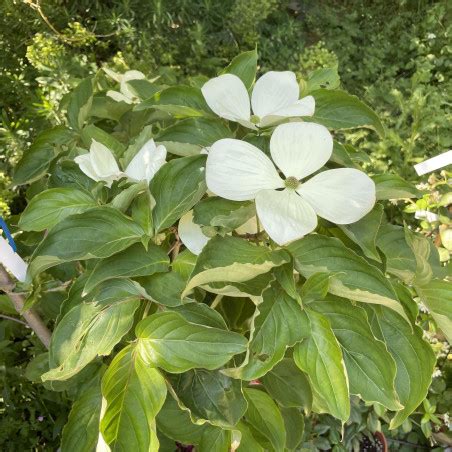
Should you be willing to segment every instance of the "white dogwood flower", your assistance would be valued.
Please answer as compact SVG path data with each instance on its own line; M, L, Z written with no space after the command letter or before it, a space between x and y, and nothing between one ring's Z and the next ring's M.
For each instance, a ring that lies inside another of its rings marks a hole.
M133 80L140 80L145 79L145 75L142 72L134 70L127 71L123 74L117 73L105 67L104 70L109 76L120 84L120 91L111 90L107 91L107 95L113 99L118 102L123 102L131 104L137 99L133 91L128 86L127 82Z
M232 74L224 74L214 78L205 83L202 88L203 95L208 105L218 116L241 124L249 128L266 127L285 118L294 117L313 116L315 108L315 99L310 95L299 100L300 91L295 74L289 71L278 72L270 70L256 81L251 96L251 107L248 91L240 78ZM251 113L252 106L253 117Z
M211 238L204 234L202 227L193 221L193 210L189 210L179 221L178 230L179 238L189 251L196 255L199 255L204 247ZM240 234L255 234L257 231L257 223L255 215L242 225L236 229L236 232Z
M110 188L113 182L123 177L127 177L134 181L146 180L148 183L153 178L155 174L165 162L166 156L166 149L163 145L156 146L152 139L147 142L133 158L124 171L121 171L112 152L104 145L93 139L89 153L78 156L73 160L79 165L82 172L95 181L103 181Z
M209 190L221 197L235 201L255 200L257 214L265 230L276 243L283 245L301 237L317 228L317 215L337 224L347 224L356 222L371 210L376 201L375 184L364 172L355 169L343 168L323 171L306 181L300 181L320 169L329 159L332 153L333 141L329 131L322 125L304 122L284 124L276 127L270 141L270 153L273 161L260 150L249 143L235 139L222 139L213 144L209 153L206 166L206 179ZM283 174L284 180L280 175L275 164Z

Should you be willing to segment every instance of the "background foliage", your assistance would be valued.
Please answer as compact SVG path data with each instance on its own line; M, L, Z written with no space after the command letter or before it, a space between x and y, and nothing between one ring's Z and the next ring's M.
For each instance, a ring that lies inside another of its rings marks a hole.
M385 124L387 133L383 140L365 130L347 134L350 141L368 156L368 170L379 172L390 171L415 181L412 164L450 148L452 139L450 128L451 58L450 38L452 27L448 20L447 1L405 1L327 1L246 0L208 1L184 0L147 2L145 8L142 1L55 1L43 2L4 0L0 31L0 102L2 109L0 136L0 211L7 215L20 213L24 208L23 192L13 192L9 187L12 168L40 131L63 122L62 108L67 102L65 95L83 78L94 73L104 65L121 72L130 68L140 70L150 77L160 75L169 82L180 81L200 75L212 76L240 51L259 47L261 71L290 69L305 79L313 69L338 65L342 84L347 91L358 95L377 111ZM21 324L1 320L2 348L2 411L7 414L0 420L0 446L11 449L48 448L59 444L59 435L68 413L63 393L48 392L42 385L32 384L25 374L25 365L40 349ZM433 405L438 413L446 413L450 405L452 374L447 346L432 334L440 360L440 370L430 392L431 406L425 407L395 433L397 440L427 444L435 422L425 416ZM354 417L346 429L352 437L361 431L374 431L385 425L385 414L377 407L357 405ZM319 416L307 430L311 443L321 449L339 441L340 427L329 416ZM54 292L41 296L40 309L52 309ZM1 444L2 438L17 437L16 445ZM432 327L426 314L423 322L427 331ZM398 209L394 214L403 217Z

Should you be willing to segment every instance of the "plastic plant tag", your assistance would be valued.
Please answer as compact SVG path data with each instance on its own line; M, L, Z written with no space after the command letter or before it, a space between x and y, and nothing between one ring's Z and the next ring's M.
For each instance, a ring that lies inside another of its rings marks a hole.
M432 158L426 160L418 164L414 165L414 168L418 175L420 176L444 167L448 165L452 164L452 150L450 150Z
M19 281L24 282L26 278L27 269L27 265L23 259L16 253L16 247L13 239L4 220L0 218L0 228L3 232L7 239L1 236L0 237L0 263L16 277Z

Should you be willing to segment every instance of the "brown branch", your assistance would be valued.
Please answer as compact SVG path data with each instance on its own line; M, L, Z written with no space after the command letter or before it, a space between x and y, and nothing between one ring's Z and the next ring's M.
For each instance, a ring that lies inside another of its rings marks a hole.
M44 346L48 349L50 344L51 334L48 328L38 314L32 309L22 312L24 305L24 298L22 294L14 293L15 283L4 268L0 264L0 290L4 291L6 295L10 298L16 310L25 320L28 326L33 330Z

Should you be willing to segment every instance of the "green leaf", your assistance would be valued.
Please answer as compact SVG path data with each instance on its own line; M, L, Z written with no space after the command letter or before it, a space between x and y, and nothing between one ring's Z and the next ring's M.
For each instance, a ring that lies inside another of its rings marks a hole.
M376 339L372 333L365 310L357 306L353 306L351 302L344 300L338 301L318 302L311 304L310 308L326 316L330 322L333 332L341 346L350 386L350 393L358 395L367 402L377 402L391 410L398 410L402 408L395 393L394 384L396 373L396 368L394 360L388 352L384 343Z
M169 258L163 249L153 244L148 245L147 251L141 243L137 243L123 251L101 261L96 265L88 279L84 290L84 294L88 294L99 284L109 279L134 277L151 275L160 272L166 272L169 267Z
M404 408L398 412L391 421L390 428L394 429L401 425L405 420L418 406L426 396L431 382L433 369L436 361L435 356L429 344L422 339L422 331L419 327L410 325L394 312L383 307L374 307L374 313L369 316L374 333L379 335L384 340L389 351L395 360L397 369L395 384L395 389Z
M185 287L185 282L181 276L176 272L173 271L165 273L159 273L149 276L136 279L150 297L155 302L168 307L178 306L182 304L182 292Z
M310 275L304 283L301 288L300 294L302 301L307 303L311 301L321 300L325 299L330 287L330 279L333 275L329 273L325 272L318 272Z
M132 450L138 452L156 452L160 448L156 433L155 418L162 407L166 398L167 390L165 380L158 370L150 367L142 361L140 354L133 345L129 345L118 353L108 368L102 380L102 395L106 402L106 408L101 420L101 434L112 451L119 450Z
M45 175L51 163L58 155L63 150L62 145L71 146L73 143L73 132L63 126L58 126L40 133L28 150L26 150L14 169L13 181L14 185L21 185L33 182L39 179Z
M199 444L199 450L203 451L216 452L229 452L231 444L231 432L227 430L218 429L214 430L208 429L203 434L201 440Z
M232 379L224 375L218 371L207 371L202 369L194 370L175 376L171 379L172 385L178 397L182 402L190 411L192 416L197 420L207 420L212 424L220 427L229 428L235 426L244 414L247 408L247 404L242 392L241 384L240 380Z
M36 249L29 270L32 277L47 269L60 263L84 259L105 258L119 252L140 240L144 232L138 225L117 210L103 205L103 207L95 208L80 214L73 215L66 218L53 228Z
M386 258L386 271L394 275L399 278L407 284L412 284L416 270L416 259L412 250L405 240L405 232L403 227L398 226L387 223L382 225L378 233L377 244L378 248L382 251Z
M248 404L248 408L245 417L253 432L257 432L265 441L269 445L268 449L277 452L283 452L286 441L286 432L283 418L279 409L272 399L263 391L256 389L245 389L244 392Z
M209 241L204 248L199 256L187 286L184 291L183 296L196 287L215 282L242 282L250 280L258 276L268 272L273 268L289 261L291 259L284 250L273 250L260 246L255 246L245 240L234 237L220 237L216 236Z
M93 83L91 78L83 79L72 92L70 98L67 110L68 123L73 129L77 131L81 130L89 114L93 100Z
M89 149L92 143L93 139L105 145L108 149L112 151L114 155L118 158L124 153L125 149L124 145L110 134L92 124L89 124L83 128L81 133L81 137L85 146Z
M142 100L147 99L151 97L159 91L159 87L147 80L143 79L136 79L134 80L129 80L125 82L130 91L134 94L133 95Z
M256 309L256 313L252 322L250 342L246 359L240 367L227 369L222 371L228 375L245 380L254 380L264 375L282 359L287 348L302 340L309 333L309 325L305 315L298 303L286 294L279 284L274 284L263 293L263 301Z
M287 247L294 257L295 268L306 278L317 272L326 272L333 273L329 283L329 292L335 295L366 303L382 304L394 310L406 318L405 312L396 295L392 286L379 269L373 266L344 245L340 240L320 235L310 235L291 244Z
M80 213L97 206L97 204L93 197L87 192L70 188L54 188L40 193L34 196L20 217L19 228L26 231L40 231L51 228L70 215Z
M354 223L347 225L339 225L340 229L353 241L358 244L364 253L365 256L378 262L382 262L376 246L377 235L383 219L383 207L381 204L377 204L374 209L360 220Z
M219 329L191 323L184 319L181 315L174 312L162 312L143 319L136 327L136 335L139 340L141 351L149 365L161 367L168 372L179 373L196 368L203 368L211 370L217 369L229 361L233 356L246 350L247 339L239 334Z
M232 230L237 228L256 215L254 203L250 202L240 202L227 200L219 197L208 197L200 202L194 207L193 212L194 214L193 219L195 223L206 226L223 227Z
M371 177L376 184L376 194L377 200L397 199L422 197L422 193L412 184L410 182L406 181L399 176L394 174L382 174Z
M72 407L66 424L63 430L62 435L61 450L67 452L92 451L96 449L99 433L99 423L102 399L100 389L96 387L84 392L80 398L76 400Z
M292 261L291 261L280 266L274 268L273 273L276 279L281 286L290 297L294 299L301 305L301 298L297 288L297 282L295 278L294 266Z
M348 147L334 140L333 151L331 158L330 156L330 161L344 167L347 167L361 169L355 162L352 158L352 154L348 152Z
M240 442L239 446L237 450L240 452L264 452L264 448L260 444L253 435L250 428L242 420L237 427L240 432L241 436Z
M197 260L197 256L192 253L187 249L178 254L176 258L172 261L172 269L180 275L186 283L189 278L193 270Z
M265 375L261 379L268 393L283 407L302 407L308 413L311 411L313 398L311 388L308 380L306 376L296 365L292 359L285 358Z
M118 102L108 96L104 94L94 96L90 112L90 116L109 120L118 121L124 116L126 112L131 111L132 105L125 102Z
M301 413L299 409L295 408L282 408L281 413L283 417L286 431L286 449L291 450L295 450L302 440L304 431L304 417Z
M257 65L258 57L256 49L251 51L243 52L234 58L231 62L222 72L223 74L226 73L232 74L238 76L243 82L249 91L254 82L257 70Z
M221 314L207 305L202 303L192 302L179 306L173 307L171 310L183 316L188 322L219 329L227 330L227 326L224 319Z
M322 401L327 411L334 416L344 422L350 417L350 408L348 384L346 371L340 346L331 328L329 321L322 315L310 310L306 310L309 318L311 330L310 336L294 348L294 359L297 366L307 374L309 381L314 392Z
M202 197L206 191L205 176L205 164L206 156L202 155L180 158L172 160L163 166L157 173L151 183L151 193L154 198L156 203L153 214L155 232L157 233L170 226L174 223L194 206Z
M43 381L52 380L65 380L76 374L97 356L109 355L115 346L129 330L133 324L135 312L139 305L139 300L136 294L131 294L125 281L118 280L102 286L92 302L83 302L73 307L59 322L52 335L50 346L50 360L51 370L42 376Z
M132 217L134 221L142 227L146 234L146 235L151 236L153 232L153 226L152 209L154 202L150 194L149 190L146 191L138 195L134 200L132 206Z
M359 127L366 127L374 129L380 136L384 136L385 132L382 124L374 111L356 97L340 90L319 89L310 93L315 97L316 106L315 113L311 120L319 123L333 129L347 129Z
M429 309L432 316L446 337L448 342L452 344L452 295L451 284L447 281L434 280L423 286L417 286L416 290L425 306Z
M209 147L216 141L225 138L230 138L233 136L230 130L220 121L215 119L201 118L187 118L172 125L163 130L157 135L156 140L159 144L163 144L170 153L181 156L194 155L199 154L203 148Z
M301 94L304 96L312 92L320 89L335 90L340 87L340 78L338 73L338 69L337 65L329 68L320 68L314 71L310 74L306 83L306 87Z
M135 111L140 111L148 109L154 109L164 111L172 115L177 118L208 116L212 116L212 112L205 101L200 89L189 86L173 86L156 93L153 97L142 102L135 107Z

